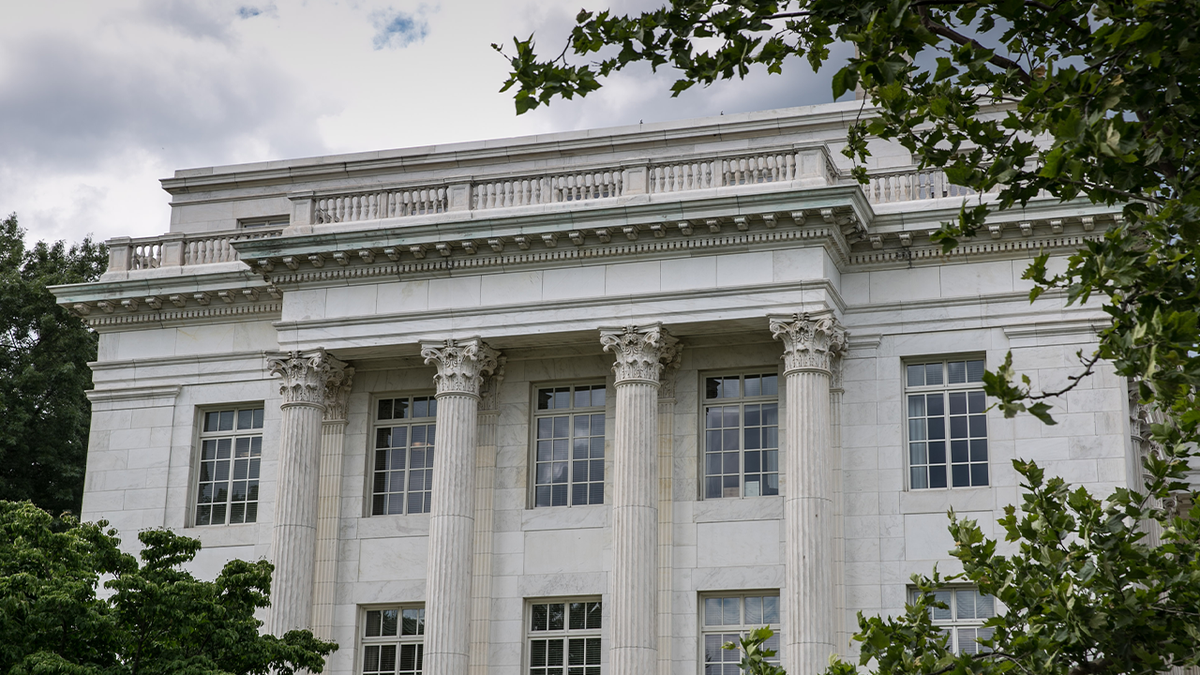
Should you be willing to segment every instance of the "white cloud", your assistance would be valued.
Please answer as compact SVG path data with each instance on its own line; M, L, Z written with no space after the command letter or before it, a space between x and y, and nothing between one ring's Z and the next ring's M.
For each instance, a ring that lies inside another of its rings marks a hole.
M753 76L669 98L670 72L635 68L611 78L606 87L583 100L563 101L517 118L511 96L497 91L507 75L507 62L489 46L535 33L546 54L560 50L580 5L601 6L590 0L527 0L522 4L484 0L457 0L432 6L401 0L276 0L270 3L242 0L48 0L36 3L5 3L0 19L0 214L16 211L33 238L80 238L89 231L100 237L153 235L169 229L168 198L156 181L180 168L449 142L683 118L828 101L828 77L813 75L800 60L782 77ZM653 0L612 2L614 11L631 12L653 6Z
M373 48L377 50L385 48L402 48L423 41L428 33L430 27L424 15L429 11L427 6L422 3L414 13L390 9L372 12L371 21L376 29L372 42Z

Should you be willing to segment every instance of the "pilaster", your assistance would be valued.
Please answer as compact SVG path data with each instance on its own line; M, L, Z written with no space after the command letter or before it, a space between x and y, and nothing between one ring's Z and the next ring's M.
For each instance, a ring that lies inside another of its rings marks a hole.
M610 599L610 672L614 675L644 675L658 670L659 546L659 457L660 431L658 418L660 378L665 364L673 361L677 353L677 341L658 324L645 327L630 326L614 329L601 329L601 342L605 350L615 353L615 423L613 469L613 560Z
M338 570L338 543L345 434L347 423L347 404L355 369L348 367L343 370L332 373L325 390L325 408L322 425L313 605L313 632L320 639L333 640L333 623Z
M428 675L461 675L468 671L472 601L473 546L475 535L476 462L478 439L478 414L482 380L499 366L499 354L477 338L422 344L422 354L426 362L437 366L436 384L438 405L430 523L426 601L426 629L424 649L424 672Z
M658 521L659 572L658 581L658 675L671 675L672 666L673 606L672 598L674 563L673 557L674 545L673 491L675 392L679 367L681 362L681 346L677 346L672 359L665 367L661 375L658 402L658 470L659 476Z
M496 437L498 418L498 390L503 379L504 357L499 357L495 373L484 381L481 391L480 410L478 414L478 443L476 457L476 490L474 544L472 579L472 603L470 633L469 672L473 675L489 675L490 613L492 598L492 563L494 520L494 497L496 462Z
M846 348L846 332L834 317L803 315L769 318L772 335L783 342L787 401L785 525L786 536L785 587L782 594L785 611L783 654L787 672L811 674L823 671L835 649L837 592L834 566L837 530L834 503L836 475L832 437L831 370Z
M345 376L346 364L319 350L268 355L268 367L271 374L281 377L280 392L282 398L277 486L272 534L272 554L275 567L269 622L270 630L278 636L290 630L313 628L312 606L314 594L319 473L322 445L322 419L326 409L327 386L331 379L339 384Z

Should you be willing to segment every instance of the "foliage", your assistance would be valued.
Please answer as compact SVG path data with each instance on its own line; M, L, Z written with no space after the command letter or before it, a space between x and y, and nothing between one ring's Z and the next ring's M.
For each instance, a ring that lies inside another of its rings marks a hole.
M1145 492L1121 488L1105 500L1096 499L1083 488L1072 489L1059 477L1048 478L1035 463L1014 462L1026 494L1020 511L1010 505L999 522L1016 551L1010 555L998 554L996 541L985 538L976 522L951 516L950 530L957 543L951 554L962 563L963 573L951 576L914 576L913 583L922 593L900 617L859 617L859 663L880 675L1002 675L1089 675L1112 674L1157 675L1176 667L1200 663L1200 507L1193 506L1183 518L1172 510L1184 479L1183 463L1151 458ZM995 631L978 652L956 654L948 649L947 636L932 620L932 607L949 608L935 599L931 592L953 582L967 582L1002 602L1005 610L984 623ZM772 633L762 628L743 639L743 652L753 654ZM783 672L759 661L744 660L742 666L749 675L778 675ZM855 664L835 658L826 675L858 675ZM1139 523L1155 523L1160 541L1153 541Z
M948 250L980 229L989 215L1043 196L1121 208L1123 217L1052 272L1047 256L1038 257L1024 275L1036 283L1030 300L1051 291L1073 304L1096 299L1113 324L1101 332L1096 353L1081 356L1081 370L1057 391L1040 391L1015 373L1011 357L985 377L985 388L1007 417L1025 410L1052 424L1049 403L1084 380L1102 360L1139 384L1140 399L1165 415L1152 429L1153 451L1144 461L1145 490L1118 490L1103 500L1044 475L1035 464L1016 462L1026 492L1020 512L1009 506L1001 523L1015 553L1003 556L972 521L951 520L962 576L918 578L913 582L927 591L949 581L967 581L1002 600L1006 611L988 622L997 632L982 654L951 655L928 613L934 599L925 595L898 618L860 618L861 662L882 674L1001 673L1076 675L1159 672L1200 660L1200 571L1196 507L1182 518L1173 509L1196 501L1184 481L1189 455L1200 439L1200 322L1197 269L1200 250L1200 114L1200 0L674 0L670 5L632 17L582 10L562 55L539 61L532 38L516 41L505 91L514 87L517 111L596 90L603 77L638 62L679 71L672 92L765 69L777 73L795 56L815 67L827 62L834 41L853 43L857 52L831 79L835 99L858 86L871 101L849 131L846 153L860 163L868 157L869 138L899 141L921 167L942 167L951 182L994 197L969 203L934 237ZM855 666L837 661L830 675L850 675ZM571 63L567 54L597 58L591 63Z
M88 239L68 248L62 240L51 245L41 241L27 250L15 213L0 221L0 499L29 500L53 512L80 512L91 407L84 391L91 387L91 372L87 364L97 358L97 336L57 304L47 287L56 284L78 283L96 280L105 268L107 254L103 246Z
M786 675L784 669L771 663L767 659L776 655L775 651L764 646L774 633L769 627L764 626L749 632L740 638L739 643L728 642L721 647L730 650L740 650L742 658L738 666L745 675Z
M182 673L192 675L291 673L304 669L320 673L326 656L338 646L315 639L309 631L291 631L281 638L258 634L261 623L253 617L256 609L268 607L272 564L231 560L214 582L199 581L181 568L193 559L200 548L199 542L161 529L141 532L141 563L119 549L114 530L105 531L106 523L82 524L69 515L58 521L32 504L0 501L0 672L16 675L118 675ZM108 576L106 598L96 595L100 576Z

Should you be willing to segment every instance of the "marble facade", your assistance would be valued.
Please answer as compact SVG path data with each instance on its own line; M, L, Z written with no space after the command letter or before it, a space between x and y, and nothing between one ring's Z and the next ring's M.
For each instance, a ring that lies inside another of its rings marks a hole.
M195 571L212 577L229 558L270 559L278 568L267 630L307 627L341 644L326 673L361 673L381 638L369 634L373 613L394 607L424 610L424 673L536 673L534 613L558 599L600 614L581 619L579 635L599 640L600 671L610 675L703 673L706 598L778 597L782 660L790 673L817 673L832 652L850 654L855 614L902 611L911 573L952 570L946 509L976 518L988 534L1004 506L1019 499L1012 458L1034 458L1049 471L1102 492L1137 480L1125 382L1105 369L1056 402L1058 426L986 412L984 484L944 488L915 485L907 366L967 359L993 366L1011 349L1016 367L1050 388L1077 371L1076 351L1092 346L1105 315L1048 293L1031 304L1022 271L1041 250L1061 259L1106 228L1115 212L1043 199L995 218L984 235L944 255L928 236L968 198L933 171L915 169L903 148L878 145L868 186L852 181L840 149L859 104L834 104L681 122L182 171L162 183L172 198L171 232L156 238L110 240L110 269L98 283L55 288L59 300L100 332L83 518L110 520L129 544L138 530L165 526L203 541ZM722 377L743 387L731 406L773 406L778 467L714 469L709 410ZM592 415L591 480L571 475L571 505L538 505L555 497L539 453L545 391L565 391L566 415ZM234 482L242 445L258 464L256 516L199 525L210 450L229 438ZM422 428L435 449L426 487L381 488L381 431ZM224 429L215 413L256 414L258 426ZM747 378L778 383L751 394ZM391 406L407 406L403 425Z

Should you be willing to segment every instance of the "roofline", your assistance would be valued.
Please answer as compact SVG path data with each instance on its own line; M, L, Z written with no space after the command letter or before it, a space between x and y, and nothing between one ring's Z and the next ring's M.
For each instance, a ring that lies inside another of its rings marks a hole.
M860 100L637 125L568 131L543 134L271 161L176 170L174 177L161 179L162 188L172 195L243 187L340 178L349 176L474 166L565 156L614 153L652 147L665 147L690 139L699 142L714 142L773 134L788 134L830 127L843 128L861 114L874 109Z

